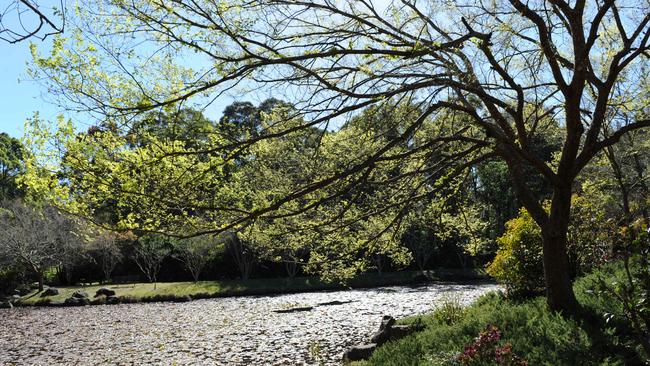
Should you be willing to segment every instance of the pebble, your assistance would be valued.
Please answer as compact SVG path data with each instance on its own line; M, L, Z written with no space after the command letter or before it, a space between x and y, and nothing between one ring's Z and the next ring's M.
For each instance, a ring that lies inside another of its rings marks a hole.
M237 297L199 300L186 303L161 303L104 305L69 308L17 308L0 310L0 365L139 364L171 365L190 364L233 365L339 365L342 353L351 345L365 342L378 328L382 316L387 313L397 318L430 312L442 298L452 298L463 304L468 304L486 292L500 289L494 284L431 284L415 288L397 287L253 297ZM272 310L285 308L292 303L314 306L314 310L296 313L276 313ZM338 301L347 303L331 306L318 306L318 303Z

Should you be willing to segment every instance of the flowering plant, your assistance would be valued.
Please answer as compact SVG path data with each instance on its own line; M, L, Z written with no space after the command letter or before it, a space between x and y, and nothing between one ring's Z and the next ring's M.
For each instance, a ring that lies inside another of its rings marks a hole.
M507 342L500 345L501 333L497 327L493 325L489 325L485 330L479 333L478 337L476 337L473 343L465 346L463 352L457 355L455 359L458 363L464 366L481 365L490 364L502 366L527 366L528 362L513 353L511 343Z

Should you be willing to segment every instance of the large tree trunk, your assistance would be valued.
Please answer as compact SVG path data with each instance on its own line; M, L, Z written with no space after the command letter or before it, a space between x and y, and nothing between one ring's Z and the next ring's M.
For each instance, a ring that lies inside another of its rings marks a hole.
M567 236L570 217L571 201L571 188L556 188L553 196L551 208L547 225L541 227L543 239L543 261L547 300L549 306L552 310L561 312L567 315L577 314L578 304L573 291L571 273L567 250Z
M506 159L517 196L541 229L543 242L543 262L546 290L547 303L552 310L561 312L565 315L575 315L578 310L578 304L572 287L571 272L567 250L567 240L571 206L571 182L560 185L554 185L554 190L550 212L545 211L538 198L531 191L526 184L525 177L521 161L512 158L513 154L505 154Z

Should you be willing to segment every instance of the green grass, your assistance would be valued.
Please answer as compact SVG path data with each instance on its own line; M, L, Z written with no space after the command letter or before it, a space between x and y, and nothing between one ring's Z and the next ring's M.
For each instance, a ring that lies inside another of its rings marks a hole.
M496 293L486 295L462 311L462 317L451 305L426 316L403 319L403 323L420 322L425 326L424 330L401 340L389 343L379 348L368 362L357 362L354 366L385 365L456 365L455 357L489 325L496 325L501 333L500 345L511 342L513 352L528 361L528 365L619 365L640 364L639 349L632 336L629 326L621 315L620 306L610 299L593 293L597 275L612 279L620 276L620 269L614 265L576 281L574 288L577 296L584 309L582 318L568 319L549 311L543 297L522 301L509 300ZM605 322L606 314L617 314L612 320ZM496 365L496 363L476 363L483 365Z
M84 290L91 298L100 287L108 287L116 291L116 295L129 302L174 300L188 295L195 298L247 295L255 295L354 288L359 288L405 284L410 283L413 278L422 272L414 271L402 271L404 272L371 273L363 274L352 280L346 285L334 283L325 283L316 277L279 278L265 279L236 280L185 282L159 282L154 290L154 284L147 283L77 286L68 286L56 287L59 291L59 295L44 297L40 297L40 293L34 292L25 296L20 300L22 305L36 305L47 302L61 302L72 295L76 290ZM428 273L431 278L450 278L454 276L458 278L473 278L481 275L471 271L467 272L441 270Z

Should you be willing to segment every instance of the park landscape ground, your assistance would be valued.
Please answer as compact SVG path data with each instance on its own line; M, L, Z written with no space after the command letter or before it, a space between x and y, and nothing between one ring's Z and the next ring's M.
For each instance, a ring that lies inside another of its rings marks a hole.
M3 321L10 325L0 362L10 364L128 363L139 357L153 363L339 363L342 350L356 342L372 342L347 351L346 358L364 365L642 365L650 360L650 4L634 0L470 1L361 0L157 1L61 2L54 7L39 0L10 0L0 15L0 42L31 51L25 72L48 102L24 108L26 120L21 134L10 128L0 134L0 288ZM469 302L494 285L428 283L442 274L442 268L489 275L501 289ZM381 328L369 341L359 334L373 332L369 322L392 309L407 319L381 318ZM402 284L416 279L423 285L337 291L343 287ZM57 108L57 117L40 115L39 108ZM330 341L322 346L315 337L329 330ZM27 342L23 348L12 343L12 334ZM45 346L49 340L61 341L54 350ZM462 299L440 298L449 291ZM105 283L115 288L103 289L91 283ZM0 91L11 99L11 87ZM325 327L311 327L326 318Z

